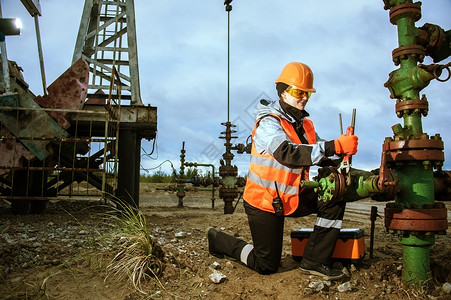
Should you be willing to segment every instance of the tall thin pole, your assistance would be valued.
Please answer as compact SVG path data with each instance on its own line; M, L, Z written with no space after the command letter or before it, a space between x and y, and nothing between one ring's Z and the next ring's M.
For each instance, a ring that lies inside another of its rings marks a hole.
M5 91L6 93L10 92L10 80L8 62L6 46L6 38L4 38L4 40L0 42L0 46L2 63L3 79L5 86ZM1 1L0 3L0 18L2 18Z
M230 11L232 10L232 6L230 3L234 0L227 0L223 3L226 5L225 10L227 11L228 17L228 39L227 68L227 122L231 121L230 120Z
M45 73L44 64L43 52L42 51L41 38L39 25L38 16L36 13L34 16L36 34L38 51L39 58L40 64L41 75L44 95L47 95L47 90Z

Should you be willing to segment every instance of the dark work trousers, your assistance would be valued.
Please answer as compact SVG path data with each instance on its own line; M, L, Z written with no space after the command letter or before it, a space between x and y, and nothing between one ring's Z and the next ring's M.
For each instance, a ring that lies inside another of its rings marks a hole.
M253 248L243 259L242 250L246 247L251 248L246 242L221 232L217 233L215 241L215 247L217 251L241 261L249 267L261 274L270 274L276 272L280 264L283 241L284 217L277 217L275 214L257 209L244 201L244 207L247 215L253 242ZM345 201L338 201L326 202L318 201L315 193L311 190L306 189L300 195L301 201L296 211L287 217L301 217L317 212L317 219L320 218L341 223L344 213L345 205ZM304 257L310 260L326 264L330 264L330 257L332 254L339 231L339 228L326 228L316 225L306 245L304 252Z

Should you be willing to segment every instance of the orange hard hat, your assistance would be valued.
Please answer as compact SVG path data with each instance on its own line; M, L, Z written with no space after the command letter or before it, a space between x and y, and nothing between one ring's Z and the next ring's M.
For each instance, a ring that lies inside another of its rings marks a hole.
M291 62L285 66L282 71L275 83L284 83L290 86L293 86L304 91L309 92L315 93L316 89L313 86L313 78L314 78L312 70L306 65L302 63L298 62Z

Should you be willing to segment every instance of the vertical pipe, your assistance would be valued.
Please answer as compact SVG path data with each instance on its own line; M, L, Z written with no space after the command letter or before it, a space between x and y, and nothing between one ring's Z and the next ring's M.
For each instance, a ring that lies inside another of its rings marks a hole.
M0 41L0 47L1 53L2 65L3 79L5 87L5 93L11 92L10 91L10 80L7 54L6 45L6 38L4 41ZM0 3L0 18L2 18L1 1Z
M5 86L5 93L11 92L10 91L10 80L7 55L6 45L6 41L2 41L4 42L0 42L0 46L2 62L3 81Z
M418 30L415 26L415 22L421 18L421 2L414 3L410 0L394 0L392 1L384 1L390 8L390 20L397 28L399 49L406 49L412 53L397 56L394 61L399 63L399 69L393 72L393 77L386 86L390 88L397 85L397 93L392 94L401 102L420 99L420 92L429 82L425 80L422 83L422 88L411 78L411 74L415 74L418 70L418 63L423 60L421 53L415 53L416 39L418 35ZM428 165L429 161L413 158L411 160L395 161L394 169L399 180L399 191L396 195L395 200L396 206L402 209L409 209L422 208L426 205L434 204L434 189L433 170ZM398 233L400 242L403 247L403 279L407 282L413 284L422 284L430 278L430 254L429 249L434 243L434 236L421 231L416 232L408 230L403 230ZM404 136L395 132L395 138L412 140L424 138L422 123L422 114L420 110L415 110L410 113L403 113L404 126L410 134Z
M43 90L44 95L47 95L46 79L45 75L44 62L42 50L41 40L39 24L38 18L38 14L34 15L35 26L37 43L39 59L40 63L41 76L42 80Z
M135 15L134 0L126 0L125 3L126 10L127 30L127 39L129 59L130 85L132 96L132 104L142 105L143 103L141 97L140 90L139 75L138 58L137 43L136 32Z
M227 122L231 121L230 120L230 11L228 11L228 45L227 72Z
M407 237L403 238L401 243L403 246L403 271L402 275L404 282L416 284L420 282L422 283L425 282L431 278L430 263L430 248L435 242L435 236L416 236L410 235Z

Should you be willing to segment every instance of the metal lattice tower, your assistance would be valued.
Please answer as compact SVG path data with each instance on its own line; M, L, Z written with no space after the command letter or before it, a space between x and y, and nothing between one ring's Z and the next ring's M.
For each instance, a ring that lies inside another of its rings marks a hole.
M120 80L125 86L122 87L122 100L130 100L130 104L142 105L139 82L138 59L137 51L135 17L134 0L86 0L81 21L73 58L73 63L81 58L88 62L90 69L89 96L101 89L107 95L110 85L111 77L113 66L119 74Z

